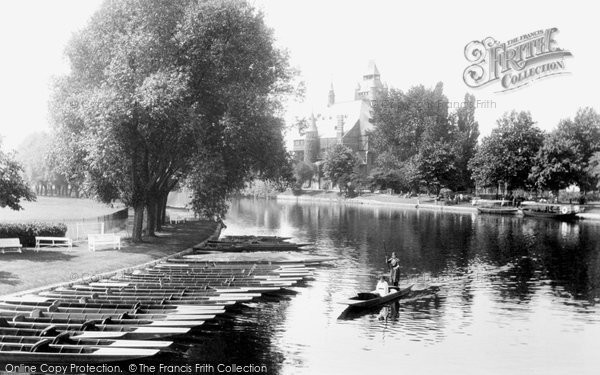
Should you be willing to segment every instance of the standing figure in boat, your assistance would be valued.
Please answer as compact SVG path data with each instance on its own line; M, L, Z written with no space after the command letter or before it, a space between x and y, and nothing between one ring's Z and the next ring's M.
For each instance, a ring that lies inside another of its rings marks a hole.
M393 286L398 286L399 281L400 277L400 269L399 260L396 256L396 252L392 252L391 257L388 259L386 261L390 268L390 279Z

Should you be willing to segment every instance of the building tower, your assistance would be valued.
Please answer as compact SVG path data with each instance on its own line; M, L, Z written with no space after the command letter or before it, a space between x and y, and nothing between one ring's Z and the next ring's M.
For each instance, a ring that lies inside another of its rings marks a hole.
M330 107L335 104L335 95L333 85L333 83L331 83L329 92L328 97L328 105L326 106Z
M365 100L374 101L378 93L383 89L383 85L380 78L380 74L376 65L374 61L370 60L368 65L367 70L363 76L363 81L359 83L357 88L355 91L355 100Z
M305 133L304 154L304 162L309 163L314 163L317 161L319 152L319 139L318 132L316 124L316 120L313 113L311 114L310 125L308 129Z

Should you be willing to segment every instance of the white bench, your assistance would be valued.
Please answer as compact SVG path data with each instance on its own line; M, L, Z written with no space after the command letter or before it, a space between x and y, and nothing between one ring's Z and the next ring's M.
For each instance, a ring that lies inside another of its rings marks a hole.
M112 234L92 234L88 235L88 246L89 250L94 251L96 250L97 246L102 245L111 245L115 249L121 249L121 237L118 235L110 233Z
M40 250L41 246L50 246L54 247L61 246L67 246L69 251L73 250L72 249L72 239L65 237L52 237L36 236L36 251Z
M16 251L20 253L22 252L22 246L20 242L19 238L0 238L0 250L2 254L4 254L6 249L7 250L12 250Z
M177 216L170 217L170 224L175 224L183 222L186 222L186 218L182 216L177 215Z

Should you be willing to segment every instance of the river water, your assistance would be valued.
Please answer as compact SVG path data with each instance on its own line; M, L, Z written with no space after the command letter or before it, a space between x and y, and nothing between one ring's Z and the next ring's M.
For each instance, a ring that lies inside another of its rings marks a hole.
M234 319L197 338L185 355L188 361L266 364L270 374L371 374L375 373L422 374L598 374L600 367L600 222L563 223L551 220L382 207L242 199L233 202L226 219L227 228L222 234L255 234L291 236L295 241L315 243L310 252L338 257L332 266L318 269L314 280L282 300L262 302L245 310ZM373 290L377 275L386 272L385 257L395 250L401 262L403 281L443 284L437 294L426 294L406 302L358 315L343 315L344 305L336 303L361 291Z

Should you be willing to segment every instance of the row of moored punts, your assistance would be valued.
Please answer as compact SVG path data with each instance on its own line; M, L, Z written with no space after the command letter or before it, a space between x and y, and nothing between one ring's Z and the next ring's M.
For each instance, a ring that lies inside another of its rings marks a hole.
M236 252L259 251L299 251L310 244L300 244L289 242L290 237L266 236L227 236L220 240L210 240L199 246L194 247L195 250L207 252L217 251L222 252Z
M242 303L256 300L267 294L285 293L288 288L300 285L313 276L314 266L327 259L305 257L290 261L209 261L192 254L171 259L147 268L88 283L79 282L33 294L11 296L0 300L0 356L2 362L35 363L104 363L112 361L130 360L152 356L170 347L177 338L199 329L208 322L230 315ZM227 242L288 243L285 238L231 238Z

